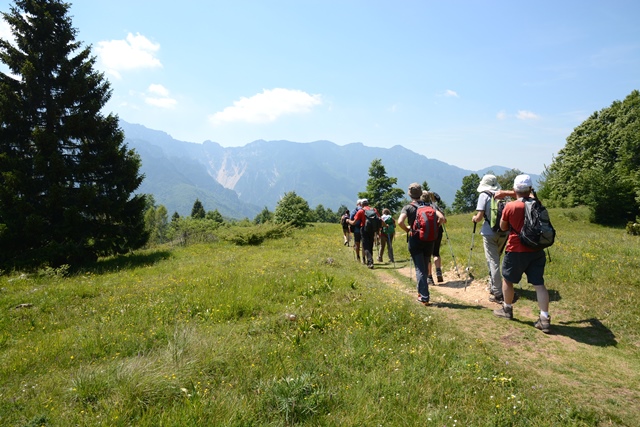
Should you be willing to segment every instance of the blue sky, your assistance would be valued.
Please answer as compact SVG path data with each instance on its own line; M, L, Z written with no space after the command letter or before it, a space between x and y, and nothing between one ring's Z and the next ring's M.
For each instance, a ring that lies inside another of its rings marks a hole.
M226 147L241 146L257 139L305 142L328 140L341 145L356 142L377 147L400 145L426 156L473 171L497 164L533 173L542 172L576 126L594 113L640 88L640 0L443 1L258 0L252 1L78 0L72 3L71 12L78 39L93 49L97 64L111 83L114 95L104 111L117 113L124 120L167 132L176 139L193 142L214 141ZM8 12L10 1L0 0L0 10ZM6 26L3 21L0 34L6 38Z

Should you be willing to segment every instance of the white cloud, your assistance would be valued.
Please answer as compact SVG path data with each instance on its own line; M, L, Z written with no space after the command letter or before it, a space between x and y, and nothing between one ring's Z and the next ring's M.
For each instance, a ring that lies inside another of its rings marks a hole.
M447 97L452 97L459 98L458 92L448 89L442 94L442 96Z
M498 120L502 120L506 119L507 115L506 111L502 110L496 114L496 116Z
M144 36L138 33L135 35L129 33L125 40L120 40L102 41L97 43L96 50L101 63L107 72L119 78L121 77L120 71L125 71L146 68L162 68L161 62L156 58L156 54L160 48L160 44L155 44L150 41Z
M322 99L320 94L312 95L302 91L280 88L276 88L270 90L266 89L259 93L249 98L243 97L233 103L233 106L226 107L223 111L218 112L210 116L209 120L215 125L228 122L268 123L276 120L283 115L309 112L314 106L322 104Z
M150 105L162 108L174 108L177 103L176 99L169 98L147 97L146 96L145 101L145 102Z
M169 95L169 91L163 85L157 84L151 84L148 89L148 92L151 93L162 96L167 96Z
M540 116L530 111L523 110L519 110L516 116L518 119L523 120L535 120L540 118Z
M158 84L151 84L148 88L145 97L145 102L150 105L162 108L174 108L178 102L174 99L169 97L169 90L162 85Z

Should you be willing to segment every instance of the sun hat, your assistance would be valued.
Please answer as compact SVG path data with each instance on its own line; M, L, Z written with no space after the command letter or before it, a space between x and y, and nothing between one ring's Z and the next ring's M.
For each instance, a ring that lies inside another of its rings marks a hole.
M529 191L532 186L532 181L530 176L526 174L522 174L517 176L514 180L513 189L516 191Z
M361 201L363 206L368 206L369 204L368 200L367 198L363 198Z
M501 189L499 184L495 175L489 174L483 175L483 177L477 189L477 192L490 191L497 191Z
M412 199L419 199L422 195L422 189L420 184L418 183L413 183L409 185L408 189L408 193Z

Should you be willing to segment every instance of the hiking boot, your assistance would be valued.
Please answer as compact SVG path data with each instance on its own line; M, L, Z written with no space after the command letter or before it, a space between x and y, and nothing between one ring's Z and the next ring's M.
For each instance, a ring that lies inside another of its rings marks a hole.
M491 294L489 297L489 301L492 302L499 304L502 304L504 301L504 299L502 295L498 296ZM513 304L519 299L519 295L518 294L514 292L512 303Z
M489 301L494 303L501 304L504 302L503 297L502 295L498 296L491 294L489 297Z
M495 316L511 320L513 319L513 307L505 307L504 305L499 309L497 309L492 312Z
M430 302L429 299L421 299L423 298L419 296L417 299L417 301L425 306L430 306Z
M432 276L428 276L427 279L427 284L430 285L434 285L434 281Z
M540 316L538 320L535 322L534 327L540 330L544 333L548 334L550 331L551 320L550 316L547 318Z
M436 277L438 282L443 282L444 280L442 272L442 270L437 268L436 271Z
M378 262L382 263L383 262L383 258L382 257L378 257L377 260Z
M372 263L368 263L367 266L369 269L373 269L374 268L374 264Z

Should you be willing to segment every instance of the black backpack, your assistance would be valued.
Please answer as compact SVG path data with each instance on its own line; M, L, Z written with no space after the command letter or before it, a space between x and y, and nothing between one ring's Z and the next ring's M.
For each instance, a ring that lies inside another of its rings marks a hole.
M543 249L553 245L555 238L556 232L551 223L547 209L542 204L540 200L536 198L522 198L525 205L525 209L524 224L519 234L519 238L523 245L533 249Z
M376 211L372 208L368 209L365 209L365 221L363 231L368 234L373 234L380 230L381 226L381 219L377 216Z

